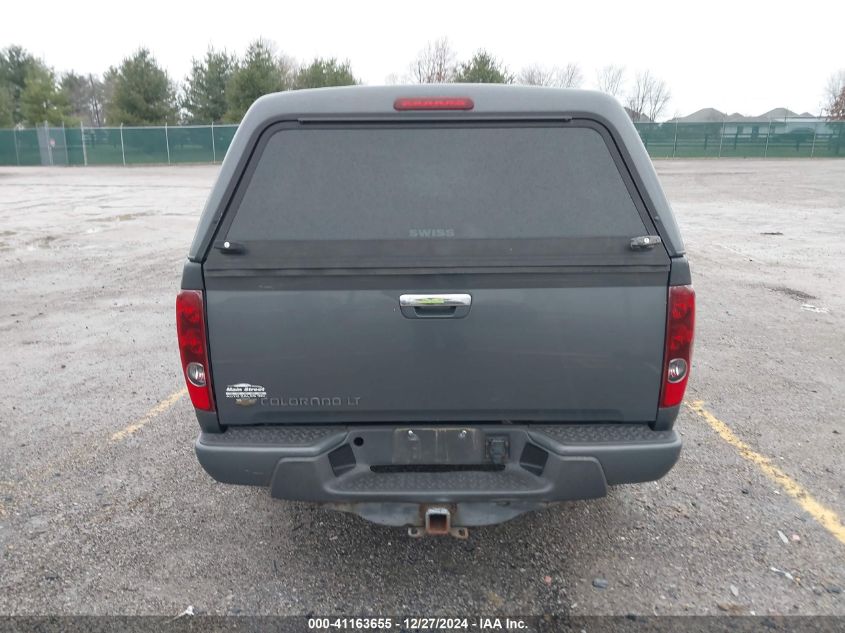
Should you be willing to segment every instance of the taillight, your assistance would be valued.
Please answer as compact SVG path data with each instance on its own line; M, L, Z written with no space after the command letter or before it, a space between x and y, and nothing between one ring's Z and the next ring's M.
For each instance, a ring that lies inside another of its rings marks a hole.
M214 404L211 387L211 378L209 369L205 328L204 301L202 292L197 290L183 290L178 294L176 304L177 332L184 378L194 407L201 410L214 411Z
M472 99L464 97L436 97L432 98L397 98L394 102L394 109L398 111L417 110L471 110L474 106Z
M695 305L695 293L691 285L669 287L667 314L667 322L660 407L672 407L680 404L683 399L691 368L691 359L694 335Z

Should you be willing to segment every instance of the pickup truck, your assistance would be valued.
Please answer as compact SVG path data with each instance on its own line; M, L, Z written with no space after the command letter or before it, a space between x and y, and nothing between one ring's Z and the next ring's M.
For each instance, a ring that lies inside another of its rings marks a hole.
M201 429L195 448L200 465L219 482L267 487L274 498L321 503L384 525L407 526L412 535L443 534L466 537L468 527L498 523L559 501L602 497L611 485L659 480L676 463L682 446L674 425L690 373L694 320L694 292L679 230L648 155L626 112L611 96L589 91L505 86L451 84L430 86L350 87L286 92L261 97L252 105L236 133L205 206L185 264L177 306L177 329L184 377Z

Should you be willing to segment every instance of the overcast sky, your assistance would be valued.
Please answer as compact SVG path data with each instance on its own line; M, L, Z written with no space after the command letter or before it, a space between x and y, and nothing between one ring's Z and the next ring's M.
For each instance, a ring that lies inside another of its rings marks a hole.
M409 63L428 40L447 35L460 58L469 57L477 48L486 48L515 72L527 64L563 65L575 61L582 67L585 88L594 87L596 68L612 63L625 65L629 82L636 71L648 69L667 82L673 96L663 118L709 106L725 111L756 115L775 107L818 113L828 75L845 66L845 0L797 3L733 1L689 2L608 2L600 0L572 2L422 0L286 2L242 0L228 3L146 0L142 2L88 1L72 5L50 1L6 3L0 15L0 46L20 44L58 70L100 73L141 46L149 47L174 79L183 80L192 58L201 56L209 45L242 54L249 41L261 36L275 42L279 51L305 61L316 56L348 58L356 75L368 84L382 84L391 73L407 74Z

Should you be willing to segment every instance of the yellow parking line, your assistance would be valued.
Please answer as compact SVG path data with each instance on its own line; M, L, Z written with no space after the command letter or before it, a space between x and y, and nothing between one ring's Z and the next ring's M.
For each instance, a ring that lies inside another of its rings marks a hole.
M839 516L835 512L818 501L798 483L772 463L771 459L756 452L736 435L727 425L704 408L703 401L685 402L688 408L706 421L721 438L736 449L742 457L758 466L763 473L778 485L790 496L796 500L798 504L839 541L845 544L845 526Z
M143 417L111 435L111 442L118 442L135 433L156 417L173 406L182 397L187 394L187 389L184 388L172 394L149 410Z

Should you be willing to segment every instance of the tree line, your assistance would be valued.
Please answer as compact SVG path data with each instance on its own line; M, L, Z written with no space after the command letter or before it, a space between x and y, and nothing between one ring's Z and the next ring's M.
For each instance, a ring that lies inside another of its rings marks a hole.
M191 69L183 81L177 83L157 61L149 49L141 48L115 66L110 67L101 75L82 75L72 71L59 75L43 61L19 46L10 46L0 51L0 127L43 124L92 126L231 123L238 123L253 101L264 94L287 90L360 84L349 63L333 58L316 58L305 64L277 51L271 41L259 39L250 43L242 57L211 47L203 57L192 59ZM579 65L547 66L533 64L513 74L506 65L486 50L478 50L469 59L460 61L446 37L428 43L408 66L407 72L389 76L386 83L506 83L558 87L581 87L585 79ZM634 106L633 116L654 119L662 113L669 99L669 91L664 82L647 72L635 75L633 92L626 101ZM600 71L596 79L597 88L618 97L623 97L624 69L620 66L608 66Z
M58 76L52 68L19 46L10 46L0 52L0 127L23 124L77 125L81 122L87 126L120 125L145 125L238 122L254 100L265 94L284 90L356 84L349 61L318 58L306 64L297 64L292 58L276 55L272 43L257 39L249 45L243 57L210 48L202 58L192 60L191 70L181 84L173 80L148 49L141 48L116 66L109 67L101 77L93 74L81 75L71 71Z
M273 43L261 38L250 43L242 57L210 47L202 58L193 58L189 74L180 82L175 81L145 47L140 49L100 75L82 75L71 71L58 75L49 65L15 44L0 51L0 127L41 124L94 126L231 123L239 122L253 101L264 94L287 90L359 84L349 61L319 57L304 63L277 52ZM399 84L459 82L468 83L503 83L555 87L584 87L585 75L578 64L550 65L532 64L514 73L488 50L477 50L469 59L459 60L447 37L429 42L409 64L406 73L389 75L387 83ZM637 72L628 80L624 66L610 64L598 70L592 86L623 101L633 120L657 120L665 111L672 96L666 82L648 70ZM826 89L828 113L832 116L845 108L845 70L833 75Z

